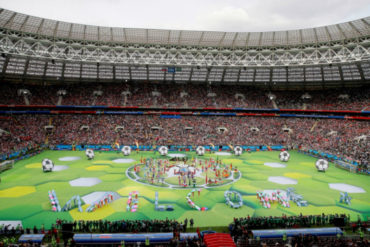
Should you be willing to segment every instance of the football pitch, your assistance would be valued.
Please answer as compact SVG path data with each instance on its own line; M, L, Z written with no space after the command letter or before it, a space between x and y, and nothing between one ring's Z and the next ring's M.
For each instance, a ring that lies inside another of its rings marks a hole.
M83 220L162 219L168 218L182 221L186 218L193 218L197 227L226 226L233 221L233 217L260 216L304 215L317 214L348 214L354 221L359 217L366 221L370 215L370 181L368 175L354 174L336 167L331 162L326 173L316 171L315 162L318 159L290 150L290 161L281 163L278 151L271 151L244 153L240 156L210 153L198 157L195 152L169 152L169 154L185 154L189 161L196 159L204 160L212 158L232 167L238 171L238 175L227 181L213 186L203 186L190 197L195 204L208 210L199 211L189 206L186 198L193 188L191 184L186 188L176 187L177 177L168 178L163 182L147 182L133 175L132 168L147 158L160 159L170 159L152 151L132 152L128 157L119 152L95 152L94 160L87 160L84 151L45 151L40 154L15 163L14 168L1 173L0 194L0 220L21 220L24 227L39 226L43 224L47 227L56 222L57 218L68 220ZM265 208L256 195L257 191L285 190L289 187L293 187L296 193L302 196L309 206L300 207L290 200L290 207L286 207L276 202L271 204L271 208ZM76 208L66 212L53 212L48 194L49 190L54 190L62 207L72 196L79 195L82 199L82 213ZM85 212L91 202L104 192L109 192L117 195L113 202L91 212ZM226 204L224 193L227 189L242 194L243 206L237 209L232 208ZM139 193L136 212L126 209L129 195L133 190ZM58 169L52 172L43 173L41 161L45 158L51 159ZM173 211L155 211L155 192L158 192L159 205L173 205ZM340 202L340 191L347 191L351 198L351 206ZM205 182L204 173L197 178L198 185Z

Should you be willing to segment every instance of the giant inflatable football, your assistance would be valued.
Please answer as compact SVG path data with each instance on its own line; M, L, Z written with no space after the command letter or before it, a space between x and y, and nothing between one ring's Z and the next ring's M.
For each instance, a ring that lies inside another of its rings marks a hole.
M282 151L281 153L280 151L279 157L280 161L287 162L289 160L290 156L290 154L286 151Z
M122 151L123 155L126 156L130 155L131 153L131 147L129 146L124 146L121 151Z
M42 164L43 173L44 172L50 172L52 171L54 167L54 163L49 159L43 159Z
M86 149L85 153L88 159L89 160L95 159L94 158L94 151L91 149Z
M196 151L197 155L202 156L205 154L205 148L202 146L198 146L196 149Z

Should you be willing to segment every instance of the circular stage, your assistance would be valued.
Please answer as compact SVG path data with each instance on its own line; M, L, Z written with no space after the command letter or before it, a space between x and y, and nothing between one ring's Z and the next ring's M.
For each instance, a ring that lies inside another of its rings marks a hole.
M233 167L229 164L216 163L216 161L212 159L208 160L204 159L196 159L188 163L180 161L172 161L167 159L159 160L149 160L149 159L140 164L129 167L126 171L127 177L136 182L152 186L174 189L191 188L212 188L227 185L235 182L239 180L241 176L241 172Z

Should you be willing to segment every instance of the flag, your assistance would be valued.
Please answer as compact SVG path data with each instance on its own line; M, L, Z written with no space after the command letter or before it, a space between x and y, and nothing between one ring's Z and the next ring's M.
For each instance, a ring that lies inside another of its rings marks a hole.
M227 145L229 146L232 151L234 149L232 145L231 144Z
M139 145L137 140L135 140L136 148L139 149Z

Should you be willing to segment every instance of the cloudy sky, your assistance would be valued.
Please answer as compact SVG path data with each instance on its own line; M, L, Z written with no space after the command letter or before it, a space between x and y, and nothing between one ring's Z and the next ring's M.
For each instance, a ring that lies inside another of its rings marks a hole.
M0 7L11 10L41 17L71 22L104 26L139 28L172 29L227 31L265 31L282 30L303 28L333 24L370 16L370 0L183 0L179 1L161 0L0 0Z

